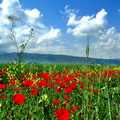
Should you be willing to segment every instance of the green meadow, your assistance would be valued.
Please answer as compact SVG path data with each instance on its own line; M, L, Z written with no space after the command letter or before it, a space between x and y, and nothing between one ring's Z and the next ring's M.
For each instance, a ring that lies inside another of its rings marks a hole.
M45 65L23 64L20 65L16 64L1 64L0 67L0 120L119 120L120 118L120 66L112 66L90 65L83 66L81 65Z

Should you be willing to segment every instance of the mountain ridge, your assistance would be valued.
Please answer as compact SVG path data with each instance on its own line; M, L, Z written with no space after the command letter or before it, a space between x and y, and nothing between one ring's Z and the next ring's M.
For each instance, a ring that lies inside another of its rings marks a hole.
M81 65L86 65L86 57L81 57L75 56L65 55L51 54L47 54L31 53L24 53L23 56L24 61L25 59L26 64L32 64L30 63L37 64L66 64ZM89 64L93 64L94 62L94 64L109 65L120 65L120 58L114 59L109 59L93 58L89 58ZM0 56L0 62L1 64L8 63L11 61L15 61L15 59L17 56L17 54L15 53L1 53Z

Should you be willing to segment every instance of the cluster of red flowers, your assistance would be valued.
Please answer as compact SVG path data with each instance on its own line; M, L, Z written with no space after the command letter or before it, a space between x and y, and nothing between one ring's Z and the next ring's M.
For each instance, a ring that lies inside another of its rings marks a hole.
M76 89L78 89L81 91L81 95L84 95L84 90L88 90L86 91L91 92L96 95L99 91L98 89L91 89L94 88L92 83L98 82L95 78L95 77L99 75L95 73L91 74L88 72L81 73L77 71L74 73L69 73L69 71L63 72L56 73L58 72L53 72L50 74L47 73L43 71L41 75L41 73L34 74L32 75L28 73L24 74L26 75L26 77L22 77L18 80L20 80L20 86L21 88L26 87L32 88L32 90L29 90L30 94L35 96L35 95L39 94L40 91L39 88L44 88L42 87L49 88L54 88L54 92L61 93L66 96L63 96L64 103L57 99L56 99L52 101L53 105L52 109L54 109L54 106L56 106L60 104L60 102L63 106L63 108L61 108L57 109L54 115L54 117L56 117L60 120L67 120L70 118L70 114L78 111L80 109L78 109L79 107L73 105L70 109L66 108L65 108L71 100L72 98L71 93L75 91L76 94L80 94L77 92L76 93ZM27 98L25 94L24 94L17 93L13 95L12 98L15 104L23 104ZM12 76L7 85L3 84L0 84L0 90L4 90L12 84L14 85L14 89L19 92L21 90L15 86L18 86L16 85L17 83L14 78L16 76ZM113 76L117 76L116 71L111 71L105 70L105 73L104 71L103 76L107 76L109 77ZM0 95L0 98L6 98L6 95ZM92 100L88 100L88 104L92 104L93 101ZM0 72L0 76L2 74L6 74L6 72ZM100 79L103 80L103 78ZM84 80L86 79L87 81ZM93 78L94 77L94 80Z

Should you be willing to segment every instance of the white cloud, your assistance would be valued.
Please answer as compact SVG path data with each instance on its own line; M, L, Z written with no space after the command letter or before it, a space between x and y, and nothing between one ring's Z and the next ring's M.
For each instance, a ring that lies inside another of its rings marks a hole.
M65 12L67 15L68 19L67 26L68 26L67 33L68 33L78 38L84 37L90 35L88 36L94 36L94 41L91 40L91 37L90 38L90 57L98 57L100 58L102 54L103 59L104 58L109 58L111 54L112 58L116 58L120 56L120 37L120 33L118 32L117 31L115 27L112 27L107 29L106 26L108 22L106 16L107 16L107 12L103 9L100 11L95 15L93 15L89 16L89 15L81 17L77 17L78 10L77 12L75 9L68 9L68 6L65 7ZM79 45L81 46L81 52L83 52L84 53L83 56L85 56L85 46L83 48L83 45ZM78 47L74 46L79 51Z
M27 38L29 34L31 28L34 28L35 30L35 37L31 42L30 40L29 46L32 46L34 42L36 49L40 47L40 45L41 41L47 44L48 42L48 41L52 43L52 42L56 41L60 38L61 32L61 30L57 28L52 27L48 27L42 23L42 18L43 16L39 10L35 8L30 10L26 9L23 9L19 2L19 0L3 0L1 4L0 5L0 39L0 47L3 46L7 51L7 47L6 44L12 45L12 43L8 36L8 28L10 23L8 19L7 18L8 16L12 16L14 18L16 25L15 29L16 35L19 41L19 43L23 43L25 42L25 38ZM12 49L8 51L14 51L13 47L10 48Z
M36 9L31 9L33 10L25 10L25 14L27 15L28 19L28 21L27 22L32 25L36 25L42 28L45 28L45 24L44 26L41 22L40 24L40 20L43 16L44 15L40 14L40 11Z
M94 36L98 35L101 30L103 30L107 22L106 16L107 14L107 12L103 9L95 15L89 16L89 15L81 17L83 18L78 17L77 19L76 14L78 11L77 12L74 10L69 9L71 10L69 10L66 6L65 9L65 13L68 14L69 14L69 19L67 23L67 25L69 28L68 27L67 32L77 37L81 37L91 35L89 36ZM70 27L68 26L72 26L72 28Z
M6 18L11 15L12 15L16 21L17 22L22 22L26 20L27 19L23 9L22 8L18 0L3 0L1 4L0 5L1 10L2 9L0 13L2 14L0 14L1 18L0 20L3 25L5 24L9 24L8 18L7 20Z
M111 54L112 58L116 58L120 56L120 43L119 45L120 41L120 33L116 31L118 30L114 29L116 28L114 27L111 28L107 29L101 34L102 35L97 37L99 37L99 41L98 41L95 43L94 43L91 45L93 49L93 51L96 51L96 53L100 53L102 54L104 58L109 58Z
M48 41L53 40L54 40L60 37L61 33L60 29L55 29L51 28L48 32L40 36L37 42L38 43L44 42L46 40L50 40Z
M117 32L115 28L116 27L111 27L113 28L110 28L107 30L103 32L105 33L101 34L103 35L98 38L102 41L96 43L96 47L102 47L102 49L107 50L112 50L119 49L120 47L120 43L119 45L120 41L120 33Z

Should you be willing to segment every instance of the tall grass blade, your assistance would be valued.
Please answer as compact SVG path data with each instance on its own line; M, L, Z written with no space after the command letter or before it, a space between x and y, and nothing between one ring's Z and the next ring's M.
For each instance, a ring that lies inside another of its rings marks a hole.
M88 35L87 40L86 53L86 58L87 56L86 60L87 58L87 63L88 65L89 53L89 36Z

